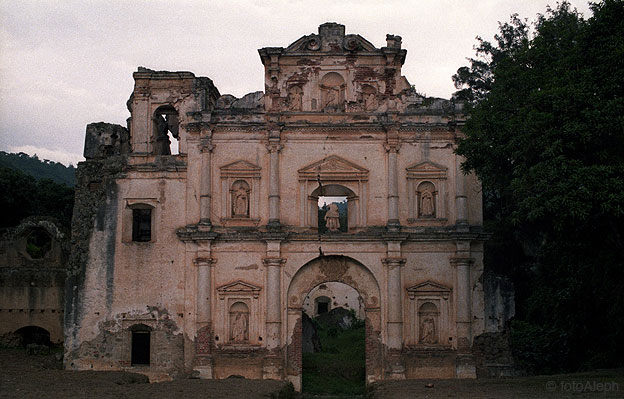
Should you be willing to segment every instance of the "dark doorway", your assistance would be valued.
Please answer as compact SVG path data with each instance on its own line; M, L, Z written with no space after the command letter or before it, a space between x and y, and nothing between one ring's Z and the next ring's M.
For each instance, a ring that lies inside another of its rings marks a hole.
M44 345L49 346L51 345L50 338L50 333L46 330L42 328L35 326L29 326L18 329L15 333L21 336L22 346L26 346L30 344Z
M150 365L150 336L151 334L147 326L140 326L132 331L132 339L131 362L132 365Z

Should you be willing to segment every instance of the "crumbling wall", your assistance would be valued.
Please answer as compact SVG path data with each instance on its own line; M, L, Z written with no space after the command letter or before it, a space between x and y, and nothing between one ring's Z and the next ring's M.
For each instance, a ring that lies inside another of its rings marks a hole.
M76 351L85 336L78 337L82 329L89 324L85 317L93 317L110 311L110 305L112 297L112 274L116 226L117 192L116 179L123 176L126 164L125 158L121 156L114 156L98 160L90 159L79 164L76 173L77 179L74 209L72 223L71 253L69 263L65 294L65 364L70 364L77 355ZM93 243L93 237L99 231L105 240ZM98 298L103 293L107 306L100 304ZM100 262L96 264L92 262L97 256L96 251L100 252ZM95 278L93 274L104 272L103 278ZM87 288L86 284L89 280L92 285Z
M25 218L17 227L5 230L0 241L0 344L7 346L18 346L23 344L22 337L15 332L24 327L38 327L46 330L50 335L50 343L55 344L63 343L63 313L64 291L67 261L69 252L69 234L57 221L49 217L34 217ZM48 245L43 253L36 257L31 257L27 249L27 240L29 235L37 230L45 232L49 237Z

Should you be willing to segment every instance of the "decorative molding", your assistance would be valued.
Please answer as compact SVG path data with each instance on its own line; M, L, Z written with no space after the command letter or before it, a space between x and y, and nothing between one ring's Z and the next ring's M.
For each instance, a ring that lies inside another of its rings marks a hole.
M321 181L368 181L368 170L336 155L332 155L305 167L298 171L299 177L299 181L311 180L316 181L320 175Z
M221 286L217 288L219 299L223 300L226 295L250 295L257 299L262 288L241 280L237 280L237 281Z
M411 300L415 299L416 297L427 296L435 296L440 297L444 299L448 299L452 290L450 288L435 282L428 280L426 281L407 288L408 295Z
M239 160L220 167L221 173L221 178L235 177L236 178L260 178L261 174L261 167L244 160Z
M407 179L435 179L439 180L447 178L447 172L448 168L430 161L424 161L411 166L406 168L407 174Z

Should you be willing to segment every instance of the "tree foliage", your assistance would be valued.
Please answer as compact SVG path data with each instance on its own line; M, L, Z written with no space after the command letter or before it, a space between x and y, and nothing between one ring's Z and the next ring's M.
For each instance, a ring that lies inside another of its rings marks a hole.
M566 346L556 363L574 368L622 365L623 360L616 353L624 353L624 245L622 239L624 213L624 1L605 0L591 6L593 15L585 20L565 2L541 15L531 24L515 15L501 26L493 44L478 37L477 57L453 76L458 91L455 97L466 102L469 116L457 153L465 157L464 170L476 172L483 184L485 225L494 233L494 239L486 247L486 266L508 274L516 282L518 318L535 327L524 331L548 330L548 337L566 337L565 342L553 342L553 347ZM537 372L547 370L534 363L531 368Z
M60 163L48 160L40 160L37 155L31 156L22 152L18 153L8 153L0 150L0 166L19 170L38 179L50 179L54 182L72 187L75 185L75 169L73 165L67 167Z
M70 228L74 201L74 189L63 184L59 184L49 179L36 180L35 178L20 171L0 166L0 209L2 209L2 216L0 220L0 227L10 227L18 225L23 219L29 216L51 216L57 218L65 227Z

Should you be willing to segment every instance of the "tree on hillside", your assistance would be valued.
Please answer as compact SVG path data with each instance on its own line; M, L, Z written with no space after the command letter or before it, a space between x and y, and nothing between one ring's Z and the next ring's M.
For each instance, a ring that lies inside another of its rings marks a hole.
M71 187L75 186L75 169L73 165L67 167L60 163L48 160L40 160L37 155L31 156L22 152L18 153L8 153L0 150L0 166L6 167L19 170L38 179L50 179L57 183L64 184Z
M0 209L2 209L2 216L0 220L0 227L12 227L17 225L25 218L29 216L52 216L59 220L65 227L70 228L74 199L74 189L63 184L59 184L49 179L42 179L38 181L31 176L20 171L0 166Z
M495 235L486 250L486 266L511 276L517 287L517 319L512 332L516 352L528 367L538 372L556 371L560 367L581 368L623 365L619 352L624 354L624 231L624 73L624 1L605 0L591 6L593 17L585 20L565 2L541 15L533 26L513 15L509 23L502 24L493 44L478 37L477 57L453 76L457 89L456 98L466 102L469 118L464 130L466 137L459 144L457 153L465 157L464 170L476 172L483 184L485 224Z

